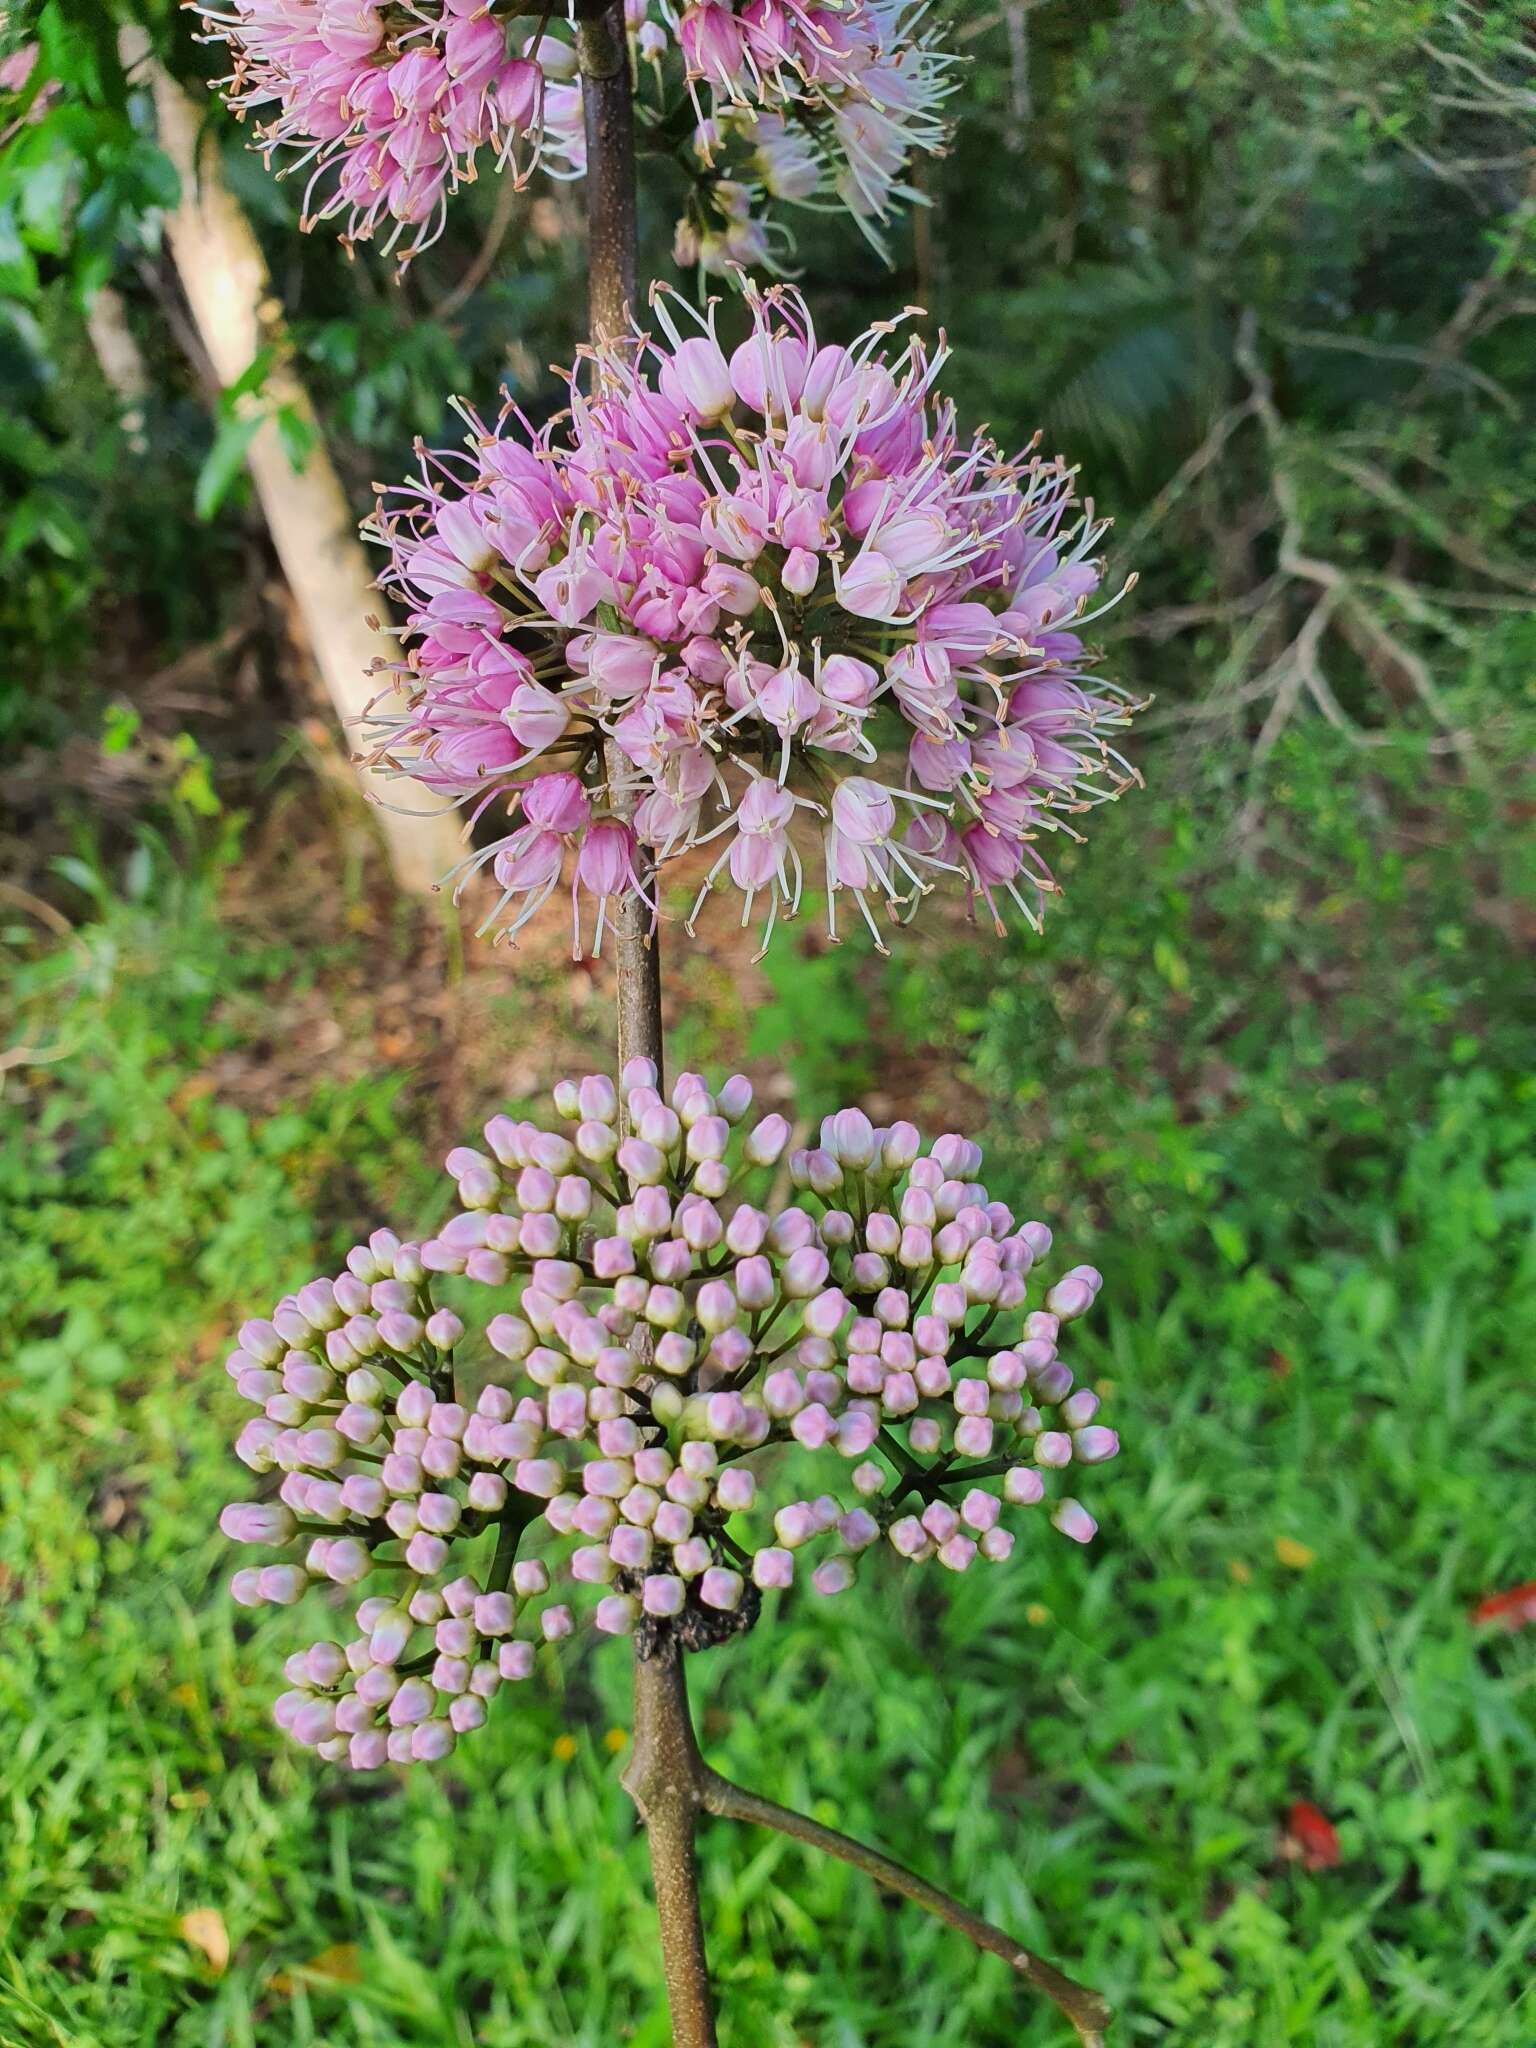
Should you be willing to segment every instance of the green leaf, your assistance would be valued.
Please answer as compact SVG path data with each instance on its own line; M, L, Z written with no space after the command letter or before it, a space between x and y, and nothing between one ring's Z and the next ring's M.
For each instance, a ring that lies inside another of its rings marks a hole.
M319 439L318 430L312 420L295 405L284 405L272 415L281 444L296 475L303 471Z
M214 517L241 473L252 441L264 422L264 415L258 411L222 423L199 472L194 495L194 508L198 519L206 523Z
M141 714L132 706L119 702L108 705L103 719L102 752L109 756L117 756L125 752L137 735L142 723Z
M260 395L273 366L276 352L271 344L258 351L244 371L221 391L218 403L221 414L230 419L234 418L240 401L246 397Z

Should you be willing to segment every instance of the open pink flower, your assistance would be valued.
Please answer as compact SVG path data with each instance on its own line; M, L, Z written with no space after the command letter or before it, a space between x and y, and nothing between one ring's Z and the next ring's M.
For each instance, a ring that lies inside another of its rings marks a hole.
M533 432L512 408L492 426L471 415L467 455L423 455L420 479L385 498L370 529L391 557L380 581L405 611L409 650L400 674L410 708L380 729L378 759L475 804L507 802L516 854L496 868L516 925L543 896L556 844L574 860L575 891L604 903L641 887L641 847L664 862L721 839L694 909L727 888L770 934L803 896L796 827L820 825L833 931L849 896L878 936L952 876L996 919L1010 902L1034 920L1050 880L1038 842L1136 779L1109 739L1136 707L1097 677L1085 639L1104 526L1076 497L1072 470L1031 450L1011 460L986 437L966 439L936 386L945 356L881 324L847 346L822 343L799 294L779 285L749 299L751 330L727 355L710 308L696 315L665 291L654 295L655 333L599 346L564 415ZM585 818L542 826L521 792L551 779L583 793ZM634 815L638 847L627 862L613 830L584 865L589 821Z
M307 170L303 227L340 215L348 242L366 241L390 221L387 248L401 247L403 264L438 237L450 193L473 177L482 148L521 183L539 154L545 75L499 13L458 0L422 0L408 8L390 9L367 0L193 0L206 26L205 40L225 42L234 54L234 72L223 82L228 103L240 117L253 116L256 146L266 153L297 151L289 168Z
M956 59L941 49L924 0L745 0L680 0L677 33L698 125L694 151L709 174L679 232L678 260L718 272L770 262L793 240L776 211L780 206L842 204L883 252L882 229L910 193L906 181L912 156L942 150L947 134L943 104L954 88Z

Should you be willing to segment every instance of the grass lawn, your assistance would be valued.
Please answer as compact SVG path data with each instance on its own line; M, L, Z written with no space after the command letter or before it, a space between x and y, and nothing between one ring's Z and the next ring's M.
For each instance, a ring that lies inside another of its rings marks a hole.
M1427 840L1390 790L1390 835L1321 799L1338 763L1292 754L1262 859L1239 875L1201 838L1199 801L1105 835L1074 878L1081 916L985 965L898 967L875 1008L923 1023L993 1126L992 1177L1109 1275L1079 1358L1112 1395L1127 1454L1094 1487L1104 1531L1088 1555L1044 1533L1005 1570L953 1579L895 1573L843 1603L794 1602L692 1668L706 1750L729 1773L901 1854L1110 1996L1120 2040L1209 2048L1517 2048L1534 2040L1536 1636L1476 1625L1470 1611L1488 1591L1531 1577L1536 1088L1522 1071L1518 952L1470 850L1482 814L1447 796ZM0 1143L0 2041L8 2048L319 2048L666 2048L643 1846L617 1779L628 1709L621 1647L566 1660L560 1694L529 1687L445 1768L354 1780L288 1748L266 1714L299 1621L234 1608L216 1511L239 1491L234 1400L218 1362L232 1328L373 1222L424 1223L423 1089L343 1060L260 1104L231 1084L315 961L232 918L219 863L178 882L149 854L128 874L76 874L77 938L41 945L21 912L0 911L22 1039L51 1057L6 1075ZM710 1823L706 1911L729 2048L1013 2048L1064 2040L1064 2028L956 1936L783 1841ZM1284 1850L1286 1808L1305 1798L1337 1825L1340 1861L1314 1870Z

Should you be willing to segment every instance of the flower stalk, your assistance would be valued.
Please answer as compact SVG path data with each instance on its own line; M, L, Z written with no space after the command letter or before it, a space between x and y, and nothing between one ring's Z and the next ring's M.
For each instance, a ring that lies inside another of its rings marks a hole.
M696 1842L702 1770L688 1705L683 1650L664 1621L652 1654L635 1658L633 1748L622 1780L646 1829L675 2048L715 2048L717 2038L700 1903ZM575 25L583 92L588 161L590 327L594 343L620 336L628 327L637 292L637 208L632 84L622 0L614 0ZM659 933L644 897L655 892L654 867L643 847L639 852L641 888L623 894L615 906L617 1040L620 1070L633 1058L653 1061L659 1086L664 1078ZM636 808L632 777L622 751L611 738L606 743L608 777L615 808L628 822Z
M849 1863L965 1935L981 1950L1001 1956L1024 1981L1058 2005L1086 2048L1101 2048L1110 2011L1104 2001L923 1878L880 1852L727 1780L708 1766L699 1751L688 1701L684 1648L672 1626L663 1621L653 1636L638 1638L634 1670L634 1746L621 1780L646 1828L675 2048L716 2048L717 2036L700 1901L696 1834L701 1813L764 1826ZM622 0L588 0L575 28L583 90L588 162L590 327L594 344L626 332L635 306L637 287L637 213L632 85ZM642 888L622 895L615 908L618 1065L640 1058L654 1061L658 1087L664 1078L659 934L653 909L643 899L654 891L654 869L642 848ZM629 822L636 802L619 794L629 778L623 750L610 738L605 749L614 809Z
M707 1771L699 1754L688 1704L683 1650L669 1630L649 1657L637 1653L635 1664L633 1746L622 1780L646 1828L662 1943L663 1963L675 2048L715 2048L717 2039L700 1904L696 1835Z
M589 300L593 343L618 338L628 329L637 294L637 205L632 83L622 0L614 0L576 23L576 43L582 79L589 168ZM637 848L637 886L622 893L614 903L619 1066L634 1058L650 1058L656 1065L659 1085L664 1073L661 1013L660 961L654 913L654 864L648 849ZM628 823L633 817L638 794L632 770L616 740L608 738L605 749L608 784L615 811Z

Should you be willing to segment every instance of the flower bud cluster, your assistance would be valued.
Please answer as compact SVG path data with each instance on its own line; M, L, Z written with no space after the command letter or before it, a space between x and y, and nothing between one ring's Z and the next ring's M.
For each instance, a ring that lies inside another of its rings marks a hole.
M436 1235L413 1245L382 1229L349 1254L342 1273L313 1281L243 1328L227 1369L256 1410L235 1449L266 1482L260 1502L230 1505L220 1524L230 1539L288 1554L236 1572L232 1592L243 1605L294 1605L312 1585L357 1589L356 1634L292 1658L277 1718L298 1740L360 1768L447 1755L503 1685L529 1676L539 1650L584 1628L647 1639L668 1628L697 1648L753 1622L762 1593L804 1579L823 1596L848 1590L871 1551L960 1571L1009 1558L1016 1511L1041 1504L1062 1473L1112 1458L1119 1444L1058 1349L1063 1326L1090 1309L1101 1282L1092 1267L1074 1267L1032 1303L1033 1269L1051 1247L1044 1224L1021 1222L979 1182L980 1147L953 1133L927 1146L910 1123L879 1127L853 1108L827 1119L815 1146L795 1150L783 1115L753 1116L751 1084L735 1075L715 1092L687 1073L664 1099L649 1062L632 1062L619 1085L595 1075L554 1090L560 1130L499 1115L484 1128L485 1147L449 1153L459 1205ZM1058 1531L1087 1543L1096 1524L1065 1492L1046 1511ZM763 1202L763 1184L788 1179L786 1202Z

